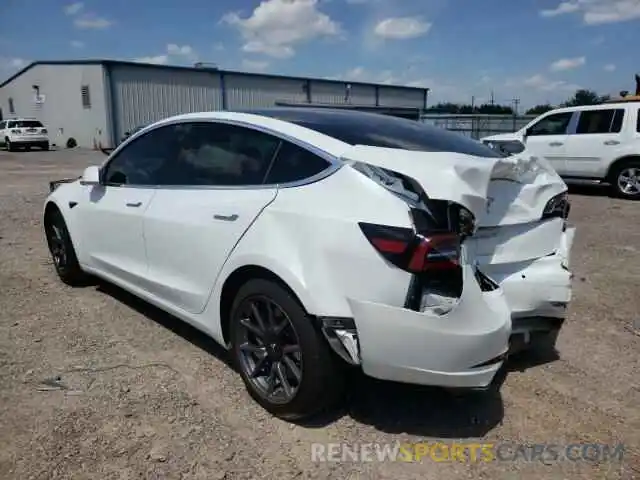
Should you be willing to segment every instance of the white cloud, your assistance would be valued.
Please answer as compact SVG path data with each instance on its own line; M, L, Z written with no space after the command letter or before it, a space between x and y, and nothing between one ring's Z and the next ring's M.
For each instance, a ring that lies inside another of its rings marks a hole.
M70 42L70 45L75 48L83 48L84 46L84 42L76 40L74 40Z
M574 91L580 88L580 86L572 83L569 83L563 80L552 80L541 74L537 74L530 77L517 79L508 79L505 84L506 87L511 88L521 88L526 87L548 92L557 91Z
M554 62L550 65L549 69L554 72L563 71L574 69L579 67L585 65L586 61L586 57L582 56L581 57L569 58L560 59Z
M640 1L636 0L570 0L561 2L556 8L540 11L540 15L547 17L552 17L565 14L580 14L585 25L596 25L640 19Z
M560 3L556 8L552 9L546 9L541 11L539 15L546 17L552 17L568 13L572 13L578 11L581 7L576 3L568 1Z
M189 45L180 45L173 43L171 43L166 45L165 53L150 56L138 57L133 60L135 61L144 63L163 64L167 64L170 60L174 60L179 63L189 62L190 63L195 62L198 58L197 52Z
M197 57L193 49L190 45L186 45L180 46L176 44L167 44L166 50L167 54L171 56L182 57L189 60L195 60Z
M608 72L612 72L616 70L617 68L615 64L608 64L604 66L604 70Z
M64 7L64 11L66 15L72 16L78 14L84 7L84 6L83 2L76 2L67 5Z
M262 72L268 69L269 65L270 65L268 61L264 61L244 59L242 63L242 67L247 70L252 71Z
M317 9L318 0L263 0L255 9L249 17L243 18L236 12L227 13L221 21L237 28L245 40L243 51L251 53L258 53L277 58L288 58L293 56L298 45L317 38L335 36L339 35L341 31L340 26L327 15Z
M168 55L158 55L156 56L152 56L140 57L134 58L134 61L143 63L160 64L165 64L167 63L169 59Z
M428 32L432 25L431 23L425 21L419 17L392 17L381 21L375 26L374 33L379 37L391 39L407 39L420 37Z
M12 57L0 57L0 67L7 69L18 69L22 68L27 65L28 61L22 58Z
M103 17L97 16L93 14L87 14L76 18L74 21L75 27L82 29L106 29L112 26L113 22Z

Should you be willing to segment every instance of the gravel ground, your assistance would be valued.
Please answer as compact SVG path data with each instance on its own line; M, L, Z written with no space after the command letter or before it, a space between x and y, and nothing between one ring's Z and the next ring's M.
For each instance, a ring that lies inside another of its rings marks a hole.
M74 289L63 285L56 277L44 243L40 216L49 181L79 174L84 166L102 161L102 154L93 151L0 152L0 454L0 479L95 479L138 478L193 479L317 478L418 479L489 478L493 479L640 478L640 204L611 199L598 189L572 192L572 220L579 228L573 253L574 297L568 322L559 338L559 358L523 358L512 361L499 393L454 396L438 390L374 381L355 374L344 410L306 425L293 425L269 416L249 398L238 375L228 365L224 352L199 332L113 287L103 285ZM430 457L420 462L314 462L311 457L312 443L383 443L433 441L437 440L519 444L625 443L624 461L554 461L435 462Z

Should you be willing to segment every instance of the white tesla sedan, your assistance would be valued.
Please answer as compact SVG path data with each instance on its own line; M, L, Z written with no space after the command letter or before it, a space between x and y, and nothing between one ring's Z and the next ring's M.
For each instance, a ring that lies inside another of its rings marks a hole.
M44 210L44 228L57 273L66 284L80 285L88 274L112 282L205 332L230 351L251 396L269 411L286 419L312 415L339 398L345 364L358 366L366 375L387 380L448 387L480 388L490 386L513 344L555 339L564 319L571 294L568 260L575 230L567 225L568 205L566 186L545 159L504 157L472 139L416 122L374 114L322 109L278 108L257 111L194 113L172 117L145 127L120 144L101 166L89 166L79 178L52 182Z

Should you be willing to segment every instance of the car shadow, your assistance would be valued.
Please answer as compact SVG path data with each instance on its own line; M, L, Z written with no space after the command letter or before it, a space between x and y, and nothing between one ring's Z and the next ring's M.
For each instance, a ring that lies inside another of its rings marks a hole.
M124 304L170 331L180 336L202 350L210 354L227 365L229 367L236 370L226 350L210 337L187 323L156 307L115 285L98 280L94 284L97 291L105 294Z
M357 422L369 425L380 431L393 434L408 434L427 437L450 438L475 438L484 436L503 421L504 408L500 390L509 373L539 366L558 359L553 353L537 354L526 352L512 357L498 373L489 389L481 391L460 391L382 381L365 376L357 369L347 369L347 389L343 401L329 411L306 420L294 423L306 428L323 428L346 416ZM227 351L211 338L190 325L118 287L98 280L94 287L100 292L110 296L183 338L235 370Z
M611 197L611 191L609 187L605 185L592 185L572 184L568 184L568 191L570 195L575 195L597 197Z

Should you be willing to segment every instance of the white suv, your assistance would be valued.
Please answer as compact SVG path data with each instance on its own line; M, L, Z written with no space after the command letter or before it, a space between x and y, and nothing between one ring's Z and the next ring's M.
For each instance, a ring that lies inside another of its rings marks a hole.
M35 119L21 118L9 119L0 122L0 141L8 151L13 151L19 148L23 148L28 149L34 146L45 150L49 149L50 144L47 130L41 122Z
M617 196L633 199L640 199L640 102L619 101L590 106L571 107L556 109L541 115L517 132L485 137L480 140L484 143L509 153L519 153L517 146L521 142L520 150L525 150L533 156L544 157L552 164L560 176L568 183L609 183Z

